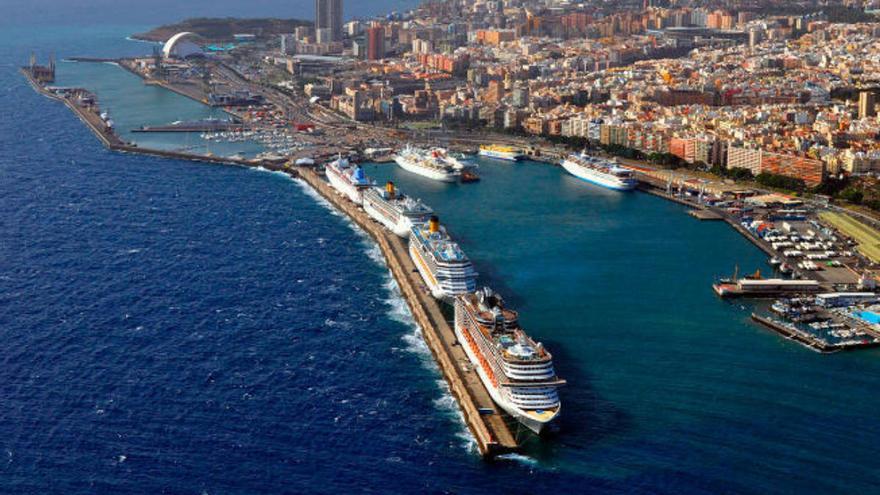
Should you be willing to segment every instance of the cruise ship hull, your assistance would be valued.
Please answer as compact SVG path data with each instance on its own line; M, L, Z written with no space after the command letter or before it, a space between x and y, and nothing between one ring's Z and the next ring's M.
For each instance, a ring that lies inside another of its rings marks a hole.
M455 171L444 171L422 166L407 158L399 156L395 157L395 162L403 169L410 172L433 180L452 183L457 181L460 174Z
M385 214L374 205L371 200L365 198L363 203L364 211L371 217L379 222L396 235L403 238L409 238L413 224L409 217L400 214L396 221Z
M494 402L512 417L536 434L540 434L548 424L554 421L559 415L561 409L561 405L556 407L554 411L550 412L540 419L531 416L525 411L516 406L507 399L499 388L494 385L485 372L476 351L471 347L472 343L463 333L465 331L457 322L454 326L454 330L458 341L468 357Z
M432 295L435 299L447 301L452 301L454 296L445 292L434 275L432 274L425 261L413 242L409 242L409 253L414 262L421 277L428 287Z
M341 176L339 172L332 167L328 166L325 169L325 173L332 187L343 194L356 204L361 205L363 204L363 188L354 185Z
M615 176L584 167L569 160L565 160L562 164L563 168L572 175L582 180L599 186L618 191L631 191L635 189L637 185L635 181L629 182L622 181Z

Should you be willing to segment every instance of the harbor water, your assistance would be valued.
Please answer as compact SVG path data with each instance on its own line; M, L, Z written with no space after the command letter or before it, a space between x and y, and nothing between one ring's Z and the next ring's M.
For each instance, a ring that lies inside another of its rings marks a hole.
M821 356L750 323L748 303L715 299L709 286L716 275L766 266L764 254L722 222L697 222L681 206L641 193L624 194L598 189L546 164L480 161L480 184L451 185L428 182L388 164L365 167L377 181L394 180L401 189L430 203L477 265L482 277L520 311L523 326L553 352L559 374L568 380L558 432L526 442L524 453L491 463L481 461L374 245L304 186L277 173L108 153L66 107L36 94L16 71L33 49L68 55L119 56L146 49L122 39L138 28L129 26L59 27L0 31L0 81L7 109L0 117L0 303L2 420L0 424L0 493L533 493L537 491L619 493L872 493L880 488L880 475L870 464L880 440L879 399L874 390L880 366L880 351ZM111 111L123 118L127 95L120 91ZM99 69L92 84L109 84L114 76ZM163 122L187 118L170 108Z
M135 143L140 147L224 156L240 155L246 157L252 157L267 150L259 143L253 140L230 142L203 139L201 133L137 133L133 131L144 126L162 126L178 122L195 122L210 119L228 120L232 117L219 108L213 108L158 86L145 85L141 78L113 63L74 62L63 61L58 65L56 86L83 87L98 95L98 102L102 110L112 119L116 133L125 141Z

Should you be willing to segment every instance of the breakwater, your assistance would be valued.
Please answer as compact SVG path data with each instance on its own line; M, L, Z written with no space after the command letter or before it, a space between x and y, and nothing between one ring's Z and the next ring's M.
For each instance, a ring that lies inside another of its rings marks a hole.
M879 344L875 341L863 341L859 340L855 341L839 343L830 343L819 338L817 336L798 328L792 324L783 322L769 317L763 316L753 313L751 316L752 320L778 333L786 338L797 342L820 353L826 354L849 350L863 349L877 347Z
M145 155L173 159L180 159L205 163L258 167L276 171L287 170L283 160L254 160L206 154L189 153L184 151L165 150L141 147L120 138L101 116L99 107L95 104L84 104L84 100L95 97L84 89L74 88L67 88L54 90L38 82L26 68L22 68L21 72L35 91L53 100L63 103L87 126L105 147L116 152Z
M493 401L475 371L462 368L458 363L468 362L467 356L457 342L453 331L443 315L439 304L422 289L413 264L408 255L406 243L371 219L361 210L341 197L312 169L292 166L283 162L260 160L251 160L138 147L119 138L101 116L96 104L83 104L83 100L93 100L93 96L84 90L53 90L39 83L27 69L21 70L34 90L56 101L63 102L91 130L104 146L112 151L219 164L236 165L284 172L292 177L299 177L340 211L344 213L376 242L411 311L440 370L458 404L468 428L475 440L481 455L488 458L518 450L517 439L508 426L506 417Z
M518 449L516 438L507 425L504 415L492 400L476 373L472 370L466 371L456 363L468 362L468 358L456 341L453 330L442 314L439 304L423 289L416 273L416 268L408 255L405 241L389 232L369 217L363 211L334 191L313 169L302 169L299 174L302 179L338 209L346 214L377 243L385 258L386 262L402 293L453 395L456 399L468 427L475 439L481 454L485 457L491 457Z

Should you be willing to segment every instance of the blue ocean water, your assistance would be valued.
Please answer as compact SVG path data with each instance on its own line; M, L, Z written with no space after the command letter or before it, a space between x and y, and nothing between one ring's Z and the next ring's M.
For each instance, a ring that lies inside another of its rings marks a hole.
M436 370L374 247L346 221L289 178L265 172L108 153L65 107L36 95L15 71L32 49L64 55L121 55L144 49L122 39L139 26L70 25L34 28L22 26L0 33L0 84L7 107L0 117L0 330L5 345L0 349L0 493L530 493L541 491L616 493L867 493L880 491L880 476L870 463L880 441L875 388L880 352L819 356L748 323L749 307L717 301L708 286L714 275L763 266L764 256L725 225L694 221L680 207L644 194L619 195L591 187L545 165L481 162L482 183L450 186L425 181L389 165L367 167L378 180L390 179L435 207L489 282L521 310L524 325L554 353L560 374L569 380L559 433L528 443L524 455L489 464L480 461Z

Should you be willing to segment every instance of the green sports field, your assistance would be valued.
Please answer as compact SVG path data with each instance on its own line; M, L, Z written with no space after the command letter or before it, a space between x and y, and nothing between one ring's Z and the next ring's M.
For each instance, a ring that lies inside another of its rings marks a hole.
M873 262L880 263L880 231L875 229L856 220L848 215L834 212L824 212L820 214L820 218L845 234L853 238L858 244L858 250L869 259Z

